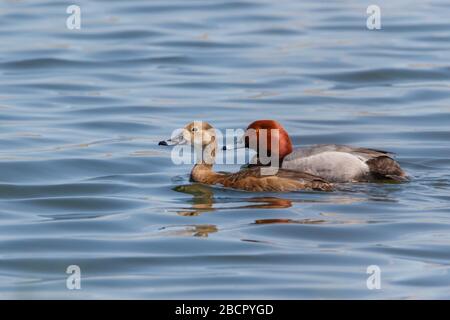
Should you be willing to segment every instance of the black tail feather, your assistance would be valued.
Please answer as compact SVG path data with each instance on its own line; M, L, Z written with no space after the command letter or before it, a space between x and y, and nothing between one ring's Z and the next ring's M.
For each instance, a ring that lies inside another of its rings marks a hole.
M378 156L380 157L373 158L367 161L366 163L369 167L372 177L376 180L390 180L400 182L404 182L409 180L406 174L401 168L399 164L394 160L388 156Z

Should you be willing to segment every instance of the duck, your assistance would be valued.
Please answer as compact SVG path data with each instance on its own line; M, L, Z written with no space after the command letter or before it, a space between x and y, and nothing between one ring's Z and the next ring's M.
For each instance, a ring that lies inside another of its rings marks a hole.
M236 173L215 172L213 169L217 147L216 134L215 130L209 123L201 121L195 121L188 124L182 129L180 133L173 138L161 141L158 144L162 146L166 146L182 144L189 144L193 146L196 154L196 162L190 173L190 180L199 183L207 185L218 185L227 188L253 192L287 192L303 190L333 191L333 185L324 179L308 173L278 168L257 167L245 168Z
M368 182L404 182L409 180L407 174L393 158L393 154L382 150L334 144L324 144L294 149L288 133L280 123L274 120L258 120L251 123L247 128L238 145L231 146L227 145L223 147L224 150L243 147L255 150L257 154L254 161L248 166L275 165L270 162L263 165L259 160L263 151L265 155L277 161L280 168L312 174L333 183ZM266 150L259 150L260 142L262 138L266 139ZM272 148L272 142L278 143L278 148Z

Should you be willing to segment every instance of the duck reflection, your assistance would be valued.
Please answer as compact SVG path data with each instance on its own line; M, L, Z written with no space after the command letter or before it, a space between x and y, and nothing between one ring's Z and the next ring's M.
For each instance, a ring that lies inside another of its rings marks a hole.
M190 185L179 185L172 189L175 191L180 192L192 195L193 197L191 201L187 201L192 203L192 207L185 211L177 211L177 214L183 216L196 216L203 213L207 212L214 211L213 205L214 199L213 200L214 195L213 191L209 187L199 184L194 184Z
M300 199L294 200L270 196L266 197L262 196L258 197L224 199L215 195L215 189L209 186L194 183L194 184L179 185L173 188L174 191L183 193L193 196L188 202L191 206L175 212L179 215L184 216L197 216L204 213L211 212L225 208L228 210L233 209L283 209L292 207L293 202L302 202ZM208 237L209 234L218 232L219 228L215 225L209 224L199 224L197 225L187 225L175 227L167 227L162 229L172 229L167 233L170 235L185 236ZM251 223L256 225L267 224L322 224L331 222L324 219L297 219L273 218L271 219L258 219ZM234 206L226 206L227 203L235 205L237 201L245 204ZM244 241L255 241L257 240L241 239Z
M177 211L178 214L184 216L194 216L208 212L212 212L218 209L214 207L214 203L218 203L214 196L214 190L210 187L200 184L191 184L187 185L181 185L174 188L174 191L180 192L192 195L193 197L191 201L192 207L181 211ZM242 198L238 200L246 203L250 202L255 204L237 206L232 208L237 209L253 208L258 209L271 209L288 208L292 206L292 200L275 197L252 197L250 198ZM223 204L223 201L219 202Z
M176 230L170 230L164 233L167 235L172 236L187 236L204 237L208 237L209 234L217 232L218 230L217 226L213 225L205 224L201 224L199 225L192 225L176 227L174 229ZM161 229L169 229L165 227Z
M298 220L288 219L258 219L260 220L255 220L254 224L321 224L326 222L326 220L316 219L302 219Z

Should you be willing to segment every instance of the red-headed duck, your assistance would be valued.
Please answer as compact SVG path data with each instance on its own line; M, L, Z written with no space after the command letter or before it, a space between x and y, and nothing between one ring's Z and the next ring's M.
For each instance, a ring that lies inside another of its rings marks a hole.
M300 190L309 190L332 191L332 184L321 178L310 174L296 171L276 168L270 173L262 167L247 168L235 173L225 173L213 171L213 167L217 146L215 130L211 125L205 122L192 122L184 127L181 134L174 138L159 142L159 145L190 144L193 145L197 154L197 162L192 169L190 177L192 181L209 185L221 185L225 187L248 191L263 192L284 192ZM197 152L201 152L201 156L199 157Z
M272 159L276 159L281 168L286 169L309 173L321 177L330 182L359 182L382 181L404 181L408 180L406 173L402 170L399 164L391 157L391 153L380 150L332 144L324 145L319 145L303 148L293 149L291 140L287 132L279 122L272 120L258 120L249 125L243 137L243 142L246 148L250 148L257 151L257 160L262 153L259 149L259 143L263 134L266 141L266 155L269 155ZM278 140L278 148L272 148L272 131L275 135L275 141ZM253 140L255 143L248 143ZM274 131L271 129L278 129Z

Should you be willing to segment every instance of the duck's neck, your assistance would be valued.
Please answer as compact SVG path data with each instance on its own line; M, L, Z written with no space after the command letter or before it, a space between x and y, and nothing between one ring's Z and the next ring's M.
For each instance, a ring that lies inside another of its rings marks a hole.
M283 161L285 157L293 151L292 143L286 131L283 128L280 132L280 137L283 137L278 140L278 146L275 146L271 143L265 155L261 155L258 149L257 158L257 165L270 166L281 167ZM260 161L261 158L264 161Z
M203 148L195 148L197 162L194 166L191 172L191 180L196 182L208 184L212 184L217 183L221 175L213 171L213 167L215 159L215 154L217 146L215 142L212 143L202 147Z
M269 151L266 155L262 156L258 153L252 161L252 165L261 166L266 166L281 167L283 159L287 155L285 154L272 153Z

